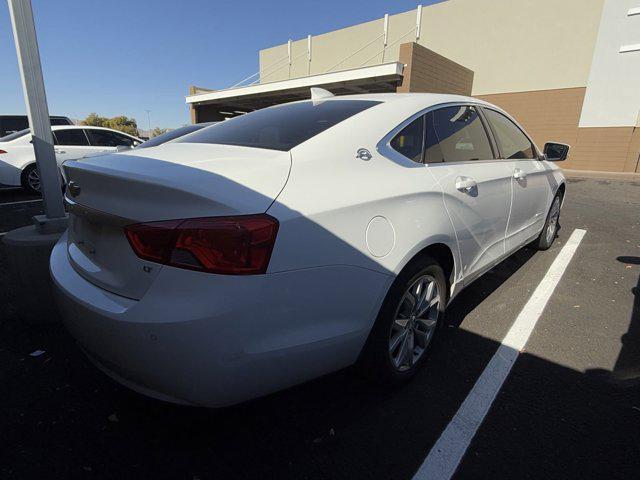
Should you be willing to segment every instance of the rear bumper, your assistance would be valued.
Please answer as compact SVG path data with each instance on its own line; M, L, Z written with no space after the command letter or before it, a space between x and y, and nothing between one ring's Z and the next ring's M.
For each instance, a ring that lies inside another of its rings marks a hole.
M365 269L342 266L317 268L274 274L241 277L213 275L165 267L141 300L132 300L108 292L92 284L76 273L67 257L65 235L52 251L50 267L64 323L95 364L114 379L140 393L171 402L220 407L252 399L342 368L355 362L369 332L392 277Z

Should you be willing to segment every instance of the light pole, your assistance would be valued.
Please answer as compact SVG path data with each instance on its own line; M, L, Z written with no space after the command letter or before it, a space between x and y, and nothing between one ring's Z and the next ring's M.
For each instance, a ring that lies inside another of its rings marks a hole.
M14 276L23 290L34 293L25 297L18 311L22 320L33 323L51 322L57 319L49 273L49 260L51 250L67 226L67 219L63 205L60 178L53 146L53 140L31 4L31 0L8 0L20 72L36 161L41 183L45 215L33 216L34 224L10 231L1 238L7 249L7 260Z
M151 136L151 129L150 114L151 110L147 110L149 109L145 110L147 114L148 124L148 128L149 136Z
M32 9L31 0L8 0L8 4L10 13L20 72L24 93L36 162L40 177L45 213L44 218L36 219L39 224L56 223L65 218L65 214L62 197L59 173L55 156L48 109Z

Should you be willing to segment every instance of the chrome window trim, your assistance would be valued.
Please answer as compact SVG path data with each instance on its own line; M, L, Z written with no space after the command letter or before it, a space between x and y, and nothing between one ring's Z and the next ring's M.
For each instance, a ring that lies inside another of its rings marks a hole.
M487 104L483 102L465 101L459 102L447 102L432 105L417 112L403 121L383 137L376 145L376 150L384 157L395 162L408 166L416 166L420 165L427 166L468 163L503 161L502 159L495 159L449 162L428 163L422 162L416 162L404 156L392 148L390 144L394 137L406 126L419 117L428 113L442 108L462 106L472 106L479 109ZM483 124L489 145L493 151L492 139L490 133L485 129L488 127ZM481 112L477 113L482 121Z

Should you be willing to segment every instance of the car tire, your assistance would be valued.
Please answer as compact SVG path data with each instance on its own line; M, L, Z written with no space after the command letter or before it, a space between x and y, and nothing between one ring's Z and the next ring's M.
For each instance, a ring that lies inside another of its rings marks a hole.
M395 280L386 297L357 364L358 370L367 378L383 385L395 385L403 383L413 377L426 360L432 348L434 339L444 323L444 310L448 297L447 283L443 269L431 256L423 255L407 266ZM421 309L414 303L421 294L427 296L429 288L437 289L431 293L430 304L437 298L437 302L431 306L426 314L421 315L413 308ZM401 348L405 348L405 357L401 355ZM424 282L421 290L419 282Z
M532 246L539 250L546 250L550 248L554 241L560 229L560 225L559 221L560 217L562 201L562 193L558 191L552 202L544 226L537 239L533 242Z
M40 178L36 163L26 167L23 171L21 177L21 181L22 187L30 193L35 194L41 194L40 183Z

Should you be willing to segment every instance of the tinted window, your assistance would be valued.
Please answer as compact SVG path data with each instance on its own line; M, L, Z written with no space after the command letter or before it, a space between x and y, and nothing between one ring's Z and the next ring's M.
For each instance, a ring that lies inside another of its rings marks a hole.
M211 123L204 123L202 124L198 124L190 125L174 129L152 138L149 140L141 144L138 148L145 148L152 147L163 144L170 141L185 135L192 133L205 127L211 125Z
M124 135L118 133L105 130L93 129L86 129L86 132L90 139L91 145L96 146L114 147L121 146L133 146L134 140Z
M175 142L202 143L235 145L284 151L289 150L329 128L354 115L379 103L375 101L353 100L339 100L335 99L318 102L307 101L277 106L248 113L220 123L214 127L201 130L190 135L184 139L179 139Z
M493 110L487 109L483 109L486 115L493 128L496 139L501 149L503 157L507 159L531 159L535 158L533 145L523 132L508 118L502 114Z
M28 119L26 116L7 116L0 119L0 123L2 131L6 135L20 131L29 128Z
M396 151L408 158L416 162L422 162L422 156L424 129L424 116L421 116L402 129L391 141L390 146Z
M425 163L434 163L445 162L435 129L434 122L434 116L433 112L428 112L425 116Z
M89 145L86 137L82 129L65 129L63 130L57 130L53 132L54 140L55 145L77 146L85 146Z
M443 158L447 162L494 159L493 153L484 127L477 111L474 107L466 106L456 106L438 109L433 112L433 124L442 152Z
M71 125L73 124L68 117L50 117L50 123L52 126L57 125Z

